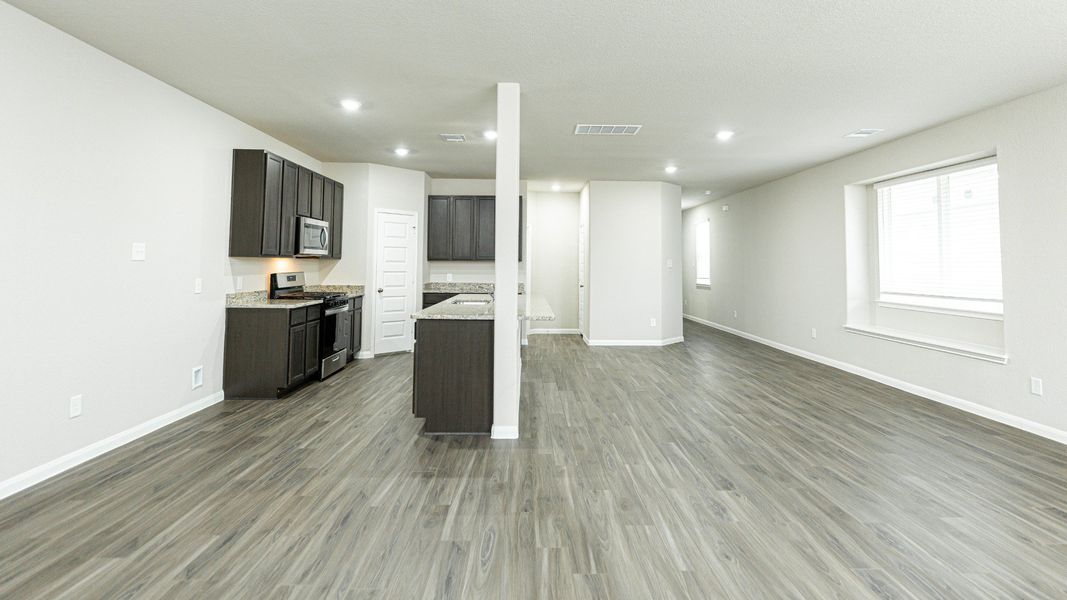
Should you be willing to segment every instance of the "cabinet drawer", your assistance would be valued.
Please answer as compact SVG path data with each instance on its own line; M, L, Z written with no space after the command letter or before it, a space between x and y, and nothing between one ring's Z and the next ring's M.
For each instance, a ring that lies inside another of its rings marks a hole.
M306 308L307 312L306 321L312 321L321 319L322 315L322 305L314 305Z
M291 309L289 315L289 322L290 326L306 323L307 317L307 308L298 308L294 309Z

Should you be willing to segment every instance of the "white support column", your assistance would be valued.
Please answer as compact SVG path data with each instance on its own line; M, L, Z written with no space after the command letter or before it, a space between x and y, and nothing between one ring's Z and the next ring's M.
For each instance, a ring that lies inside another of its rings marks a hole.
M518 308L518 276L520 144L520 86L516 83L498 83L497 94L496 185L495 218L495 292L494 345L494 422L492 428L492 437L502 439L518 438L521 363L520 346L520 324L517 318Z

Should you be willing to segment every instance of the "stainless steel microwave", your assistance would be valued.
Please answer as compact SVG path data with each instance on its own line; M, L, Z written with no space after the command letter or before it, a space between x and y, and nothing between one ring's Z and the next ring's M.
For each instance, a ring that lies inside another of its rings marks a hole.
M304 217L299 217L297 222L298 230L296 256L325 256L329 254L329 224L325 221Z

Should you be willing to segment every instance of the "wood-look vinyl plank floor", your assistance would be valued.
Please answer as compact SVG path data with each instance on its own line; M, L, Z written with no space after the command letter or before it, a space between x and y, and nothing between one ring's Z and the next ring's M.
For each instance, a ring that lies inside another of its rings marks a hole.
M330 380L273 402L225 401L0 503L0 599L65 598L629 599L788 598L1067 598L1067 451L1061 445L699 325L685 324L686 342L663 348L590 348L574 336L534 336L524 352L520 441L424 435L410 412L412 356L401 354L357 362Z

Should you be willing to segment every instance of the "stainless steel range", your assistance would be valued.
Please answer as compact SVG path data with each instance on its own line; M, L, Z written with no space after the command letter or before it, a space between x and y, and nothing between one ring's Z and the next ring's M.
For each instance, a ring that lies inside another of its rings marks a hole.
M347 352L350 341L352 326L352 314L349 310L349 302L346 294L339 292L304 291L305 279L303 272L271 273L269 288L270 299L315 300L322 300L323 308L319 350L320 372L320 379L325 379L343 368L347 362Z

